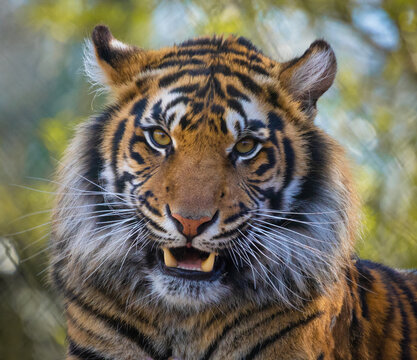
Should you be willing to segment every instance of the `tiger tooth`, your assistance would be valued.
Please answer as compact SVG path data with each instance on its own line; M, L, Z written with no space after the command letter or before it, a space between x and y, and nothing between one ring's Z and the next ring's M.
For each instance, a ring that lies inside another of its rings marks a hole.
M164 254L164 261L166 266L169 267L177 267L177 261L168 248L163 247L162 249Z
M204 272L209 272L213 270L214 263L215 261L216 253L212 252L201 264L201 270Z

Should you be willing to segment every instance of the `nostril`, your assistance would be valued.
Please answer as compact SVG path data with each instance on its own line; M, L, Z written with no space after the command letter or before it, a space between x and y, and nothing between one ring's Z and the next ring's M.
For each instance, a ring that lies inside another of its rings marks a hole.
M186 218L182 216L179 214L172 214L172 217L176 219L182 226L182 233L189 238L195 237L198 233L198 230L200 226L210 221L212 219L209 217L204 217L197 219L192 219Z
M184 217L177 213L172 214L167 204L167 211L168 215L173 221L179 232L183 234L189 239L190 239L200 234L216 220L218 215L218 210L213 217L204 216L200 218L196 219L192 219Z
M205 222L200 224L197 229L197 235L201 234L203 232L212 224L217 220L219 211L216 211L212 218Z
M183 230L184 228L180 221L177 218L173 217L170 209L169 205L166 205L166 209L168 217L172 220L177 229L180 233L183 233Z

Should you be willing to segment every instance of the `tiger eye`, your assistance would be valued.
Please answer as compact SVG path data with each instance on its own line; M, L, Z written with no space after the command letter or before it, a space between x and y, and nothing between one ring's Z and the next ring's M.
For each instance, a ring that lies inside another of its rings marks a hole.
M171 139L168 134L164 131L160 129L156 129L152 131L152 138L154 142L158 145L163 147L167 146L171 143Z
M254 139L250 138L245 138L241 140L235 145L235 149L239 154L244 155L249 153L254 150L255 147L257 143Z

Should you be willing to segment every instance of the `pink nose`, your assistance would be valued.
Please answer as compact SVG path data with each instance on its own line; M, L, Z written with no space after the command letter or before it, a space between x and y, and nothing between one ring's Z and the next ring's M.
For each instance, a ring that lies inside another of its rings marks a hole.
M211 217L203 217L199 219L193 219L185 218L178 214L172 214L172 217L176 219L182 225L182 229L178 229L188 238L191 238L196 236L198 233L197 229L201 225L210 221L211 221Z

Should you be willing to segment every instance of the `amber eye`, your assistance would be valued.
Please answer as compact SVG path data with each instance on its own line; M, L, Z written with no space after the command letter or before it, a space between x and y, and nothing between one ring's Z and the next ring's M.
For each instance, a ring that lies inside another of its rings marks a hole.
M240 155L248 155L253 151L255 150L257 143L257 141L255 139L251 138L248 137L241 140L235 145L235 151Z
M166 147L171 144L171 139L167 133L161 129L157 128L151 131L151 135L152 141L156 144L154 145L162 147Z

